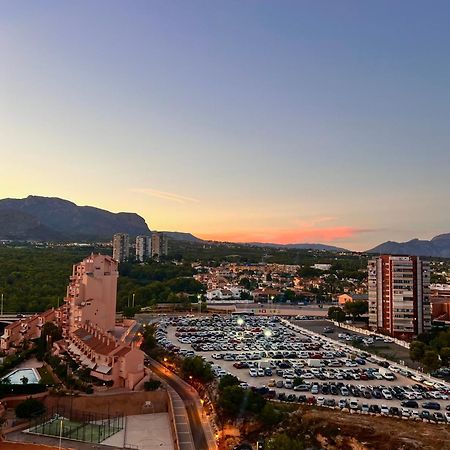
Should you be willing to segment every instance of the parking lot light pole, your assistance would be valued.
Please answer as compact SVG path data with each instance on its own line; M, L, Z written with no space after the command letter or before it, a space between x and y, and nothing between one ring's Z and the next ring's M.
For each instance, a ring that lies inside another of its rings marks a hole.
M197 295L198 303L198 310L200 316L201 313L201 294L199 294Z

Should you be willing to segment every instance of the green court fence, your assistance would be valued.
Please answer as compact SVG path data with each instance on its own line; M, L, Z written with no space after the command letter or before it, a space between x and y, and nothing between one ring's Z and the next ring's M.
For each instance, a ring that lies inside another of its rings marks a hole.
M92 443L99 443L123 429L125 422L123 414L119 413L115 414L104 414L82 411L73 410L59 407L55 407L48 411L42 416L33 420L28 432L43 435L58 437L60 436L67 439Z

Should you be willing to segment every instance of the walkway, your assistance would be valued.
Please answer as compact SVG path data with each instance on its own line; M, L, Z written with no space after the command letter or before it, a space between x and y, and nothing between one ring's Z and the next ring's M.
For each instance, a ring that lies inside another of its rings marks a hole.
M192 434L194 444L193 449L198 450L217 450L217 445L210 424L204 413L197 391L175 374L156 361L150 360L149 364L153 372L163 379L179 396L186 410Z

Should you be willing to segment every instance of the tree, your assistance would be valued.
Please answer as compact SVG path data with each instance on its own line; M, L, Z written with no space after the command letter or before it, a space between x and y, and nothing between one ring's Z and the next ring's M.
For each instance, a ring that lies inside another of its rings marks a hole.
M231 386L238 386L239 384L239 379L231 374L227 374L221 378L218 388L219 392L222 392L226 387Z
M351 301L344 304L344 310L347 314L351 314L354 320L362 315L367 313L368 311L368 302L364 301Z
M143 339L143 341L141 345L141 349L146 353L149 353L156 347L157 343L155 335L156 330L154 325L144 326Z
M224 414L229 417L234 418L243 417L249 413L259 414L265 406L266 401L260 394L256 393L249 389L244 389L236 385L226 387L219 393L218 404Z
M219 406L222 410L225 415L231 417L235 418L239 415L244 415L246 408L246 391L238 386L226 386L222 391L219 396L218 401Z
M129 319L133 319L136 313L140 312L140 308L141 309L139 306L136 306L132 307L124 307L123 310L123 315L124 317Z
M346 315L342 308L338 307L330 307L328 311L328 318L335 321L340 322L344 322L346 319Z
M440 354L442 362L443 365L446 366L450 363L450 347L444 347L440 349Z
M410 358L414 361L420 361L424 356L427 347L423 342L417 341L413 341L410 345Z
M45 408L44 404L40 401L32 398L29 398L24 401L16 406L15 411L16 417L21 418L28 419L42 415L45 413Z
M436 370L440 367L440 362L438 353L434 350L426 350L424 355L421 361L424 366L424 367L428 372L432 372Z
M277 409L270 403L266 403L259 414L259 418L263 424L267 427L272 427L278 424L283 418L283 413Z
M285 302L291 302L295 300L296 299L296 295L295 292L289 289L288 289L284 291L283 296Z
M204 382L208 382L213 379L213 375L210 364L206 363L202 358L198 356L188 357L183 360L181 369L183 374L186 378L191 377L199 381Z
M152 391L157 390L161 385L161 381L152 379L145 382L144 383L144 389L147 391Z
M293 386L295 387L304 383L304 380L300 377L295 377L293 381Z
M267 445L267 450L303 450L304 448L303 443L298 440L298 437L292 438L286 434L282 433L283 434L278 434L268 440Z

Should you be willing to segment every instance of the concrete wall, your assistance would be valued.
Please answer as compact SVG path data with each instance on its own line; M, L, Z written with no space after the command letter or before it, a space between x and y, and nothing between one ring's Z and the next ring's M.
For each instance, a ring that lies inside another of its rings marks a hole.
M131 392L115 394L84 395L75 397L48 396L45 401L46 407L50 409L57 406L80 411L86 411L104 414L110 413L111 414L120 413L126 415L135 415L147 413L153 413L168 412L169 408L167 391L160 389L156 391L146 392ZM146 401L150 401L152 406L145 408L144 405Z

